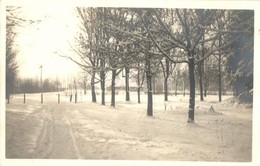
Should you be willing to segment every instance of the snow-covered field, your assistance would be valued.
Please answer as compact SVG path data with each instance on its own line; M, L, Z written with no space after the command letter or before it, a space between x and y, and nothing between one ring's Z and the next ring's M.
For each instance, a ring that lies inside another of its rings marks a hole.
M94 159L125 160L162 160L195 161L238 161L249 162L252 158L252 109L248 107L240 105L236 105L230 101L231 96L223 96L223 102L219 103L217 96L209 96L202 102L196 96L196 111L194 124L187 123L188 100L189 96L169 96L169 100L166 104L163 100L163 95L154 95L154 117L146 117L146 95L142 94L142 104L137 104L137 95L131 92L131 101L126 103L124 94L120 94L116 96L116 108L110 107L110 95L108 94L106 98L106 106L99 105L100 96L97 96L98 103L92 103L89 93L86 96L79 93L78 99L78 103L70 102L68 97L61 93L61 103L58 105L58 100L57 93L44 93L44 103L40 104L40 94L27 94L25 105L23 102L23 95L14 95L10 104L6 104L6 158L13 158L61 159ZM210 110L212 105L214 111Z

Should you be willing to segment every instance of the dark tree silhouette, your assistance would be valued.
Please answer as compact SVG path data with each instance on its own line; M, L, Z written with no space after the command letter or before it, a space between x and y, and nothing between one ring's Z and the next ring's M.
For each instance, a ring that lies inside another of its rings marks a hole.
M254 34L254 10L241 10L239 11L233 11L229 13L229 16L232 21L231 23L234 28L232 33L230 34L230 38L226 39L233 41L231 48L234 52L228 57L226 65L227 65L227 70L230 74L231 77L230 84L233 88L234 95L241 101L246 102L252 102L253 98L253 68Z
M17 13L19 10L19 8L15 7L7 7L6 10L6 55L6 94L5 96L9 103L10 96L13 92L15 87L15 83L17 78L18 68L18 64L16 59L17 51L15 47L16 27L17 26L18 26L21 21L18 17L17 14Z

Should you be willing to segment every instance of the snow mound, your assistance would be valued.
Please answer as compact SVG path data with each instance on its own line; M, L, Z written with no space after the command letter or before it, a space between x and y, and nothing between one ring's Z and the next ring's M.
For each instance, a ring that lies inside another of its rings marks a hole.
M205 111L204 114L213 115L224 115L222 113L215 111L214 107L211 105L211 107L207 110L209 111Z
M253 107L253 103L245 103L241 102L238 98L234 97L231 98L226 100L221 102L222 103L218 103L225 107L227 106L229 107L242 108L240 107L245 108L251 108Z
M212 104L209 108L209 106L205 106L201 105L199 106L197 106L195 110L196 114L199 115L222 115L224 114L218 111L216 111L216 107L215 109Z

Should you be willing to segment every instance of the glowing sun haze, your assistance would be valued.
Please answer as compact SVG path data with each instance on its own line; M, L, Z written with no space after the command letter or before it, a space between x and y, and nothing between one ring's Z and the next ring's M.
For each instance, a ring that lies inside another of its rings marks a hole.
M78 25L75 8L61 5L62 6L23 6L21 9L21 14L25 19L32 20L41 20L40 22L26 25L18 28L18 35L16 41L16 45L19 51L17 56L19 65L19 77L27 77L34 78L40 76L40 70L39 66L43 64L43 78L51 77L50 78L56 77L63 78L71 76L76 74L79 72L79 68L74 63L67 59L60 57L60 54L65 55L70 55L74 54L70 47L69 43L73 45L74 38L76 34L78 29Z

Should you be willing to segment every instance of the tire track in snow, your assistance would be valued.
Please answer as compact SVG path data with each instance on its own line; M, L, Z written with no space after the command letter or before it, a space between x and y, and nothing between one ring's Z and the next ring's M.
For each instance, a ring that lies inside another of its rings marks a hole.
M75 132L73 131L72 124L69 117L66 114L67 111L71 111L71 109L70 105L62 105L56 106L58 105L52 105L51 107L52 111L53 127L53 131L52 135L53 139L53 150L49 157L52 158L74 158L81 159L82 157L81 153L80 152L79 147L77 143Z
M53 121L49 120L45 120L44 123L43 127L41 131L41 132L38 137L35 151L32 157L33 158L44 158L48 156L51 152L53 147L52 142L53 138L52 134L47 134L53 132Z
M32 157L34 152L37 145L37 140L39 133L40 135L39 128L41 128L42 118L41 118L45 113L45 106L40 106L42 107L37 107L36 110L27 115L20 123L16 125L16 128L11 132L12 136L10 139L6 140L6 154L7 158L30 158Z
M73 144L74 149L76 153L77 158L79 159L83 159L83 158L80 152L78 144L76 138L75 133L72 127L72 123L69 117L63 113L63 115L65 118L69 126L69 130L70 134Z
M32 158L74 158L82 159L82 156L79 149L76 138L75 134L72 128L72 124L69 117L65 114L65 112L70 110L66 107L62 106L57 107L57 105L49 105L46 112L42 114L43 123L43 127L41 128L41 132L39 133L35 150L33 155Z
M47 105L47 109L42 113L41 117L43 121L43 126L41 131L39 135L36 143L36 147L33 155L32 158L45 158L49 156L53 148L53 134L54 120L52 114L53 110L49 108L51 107Z

